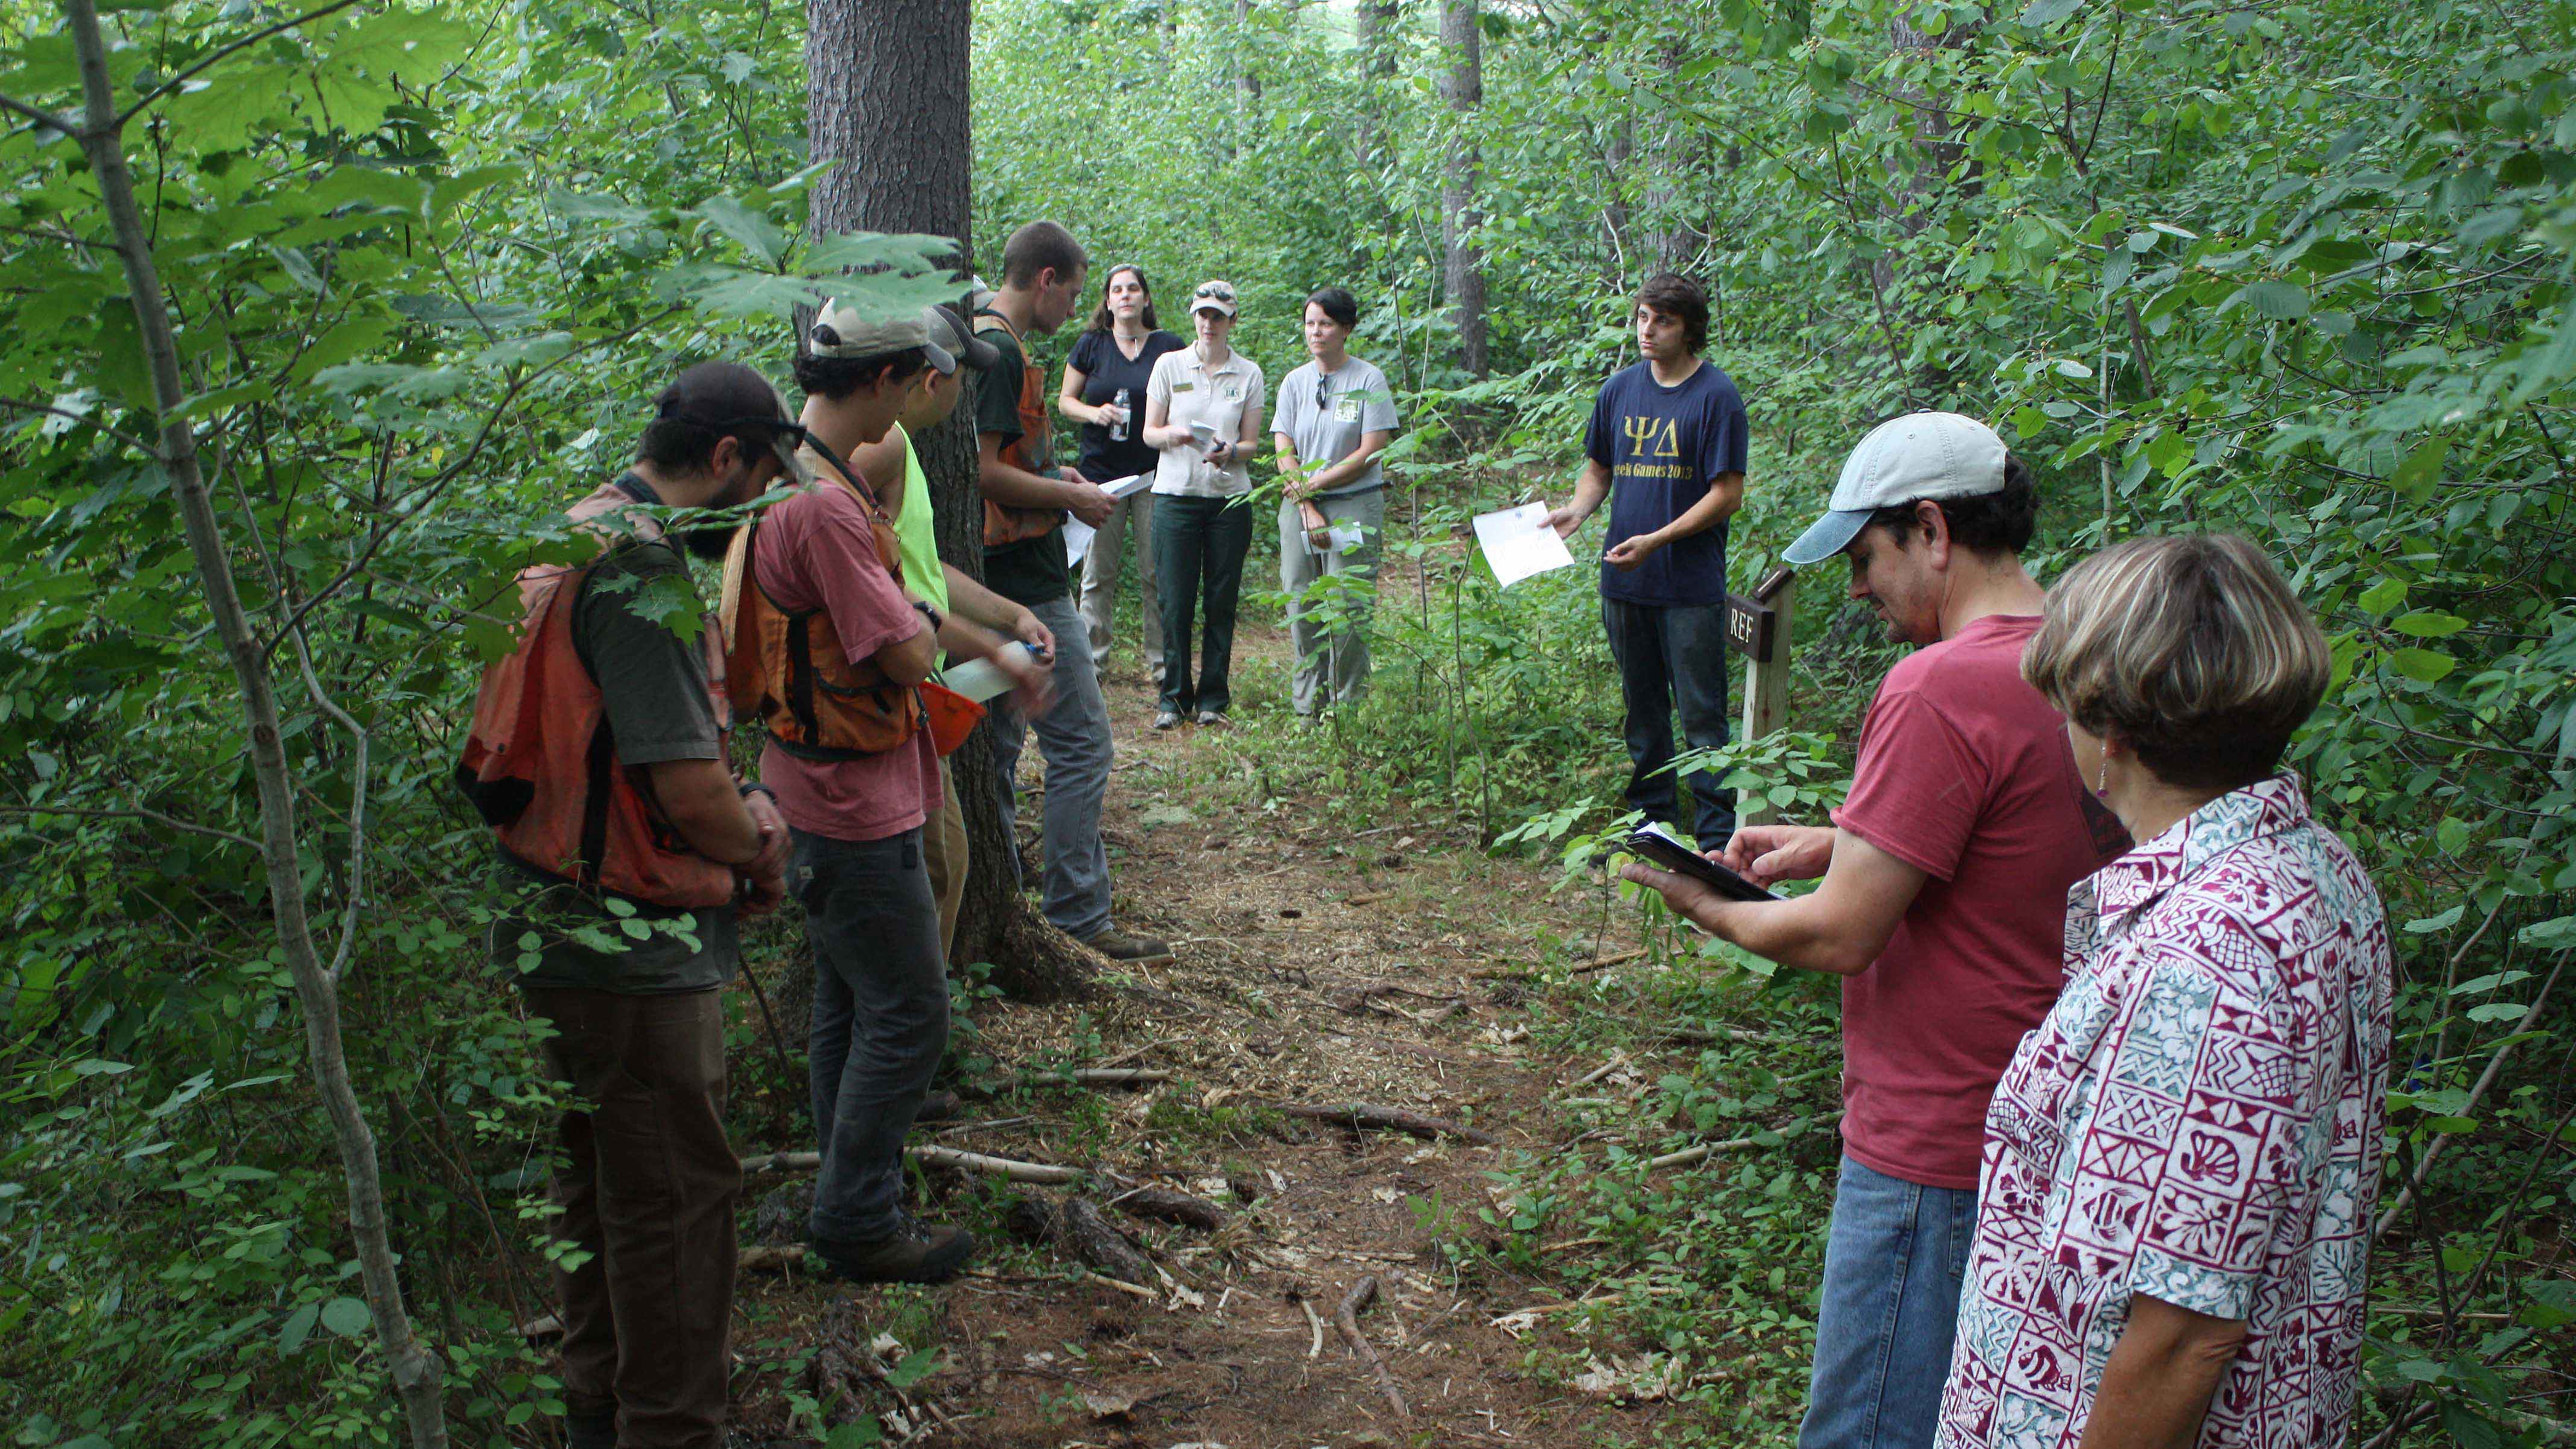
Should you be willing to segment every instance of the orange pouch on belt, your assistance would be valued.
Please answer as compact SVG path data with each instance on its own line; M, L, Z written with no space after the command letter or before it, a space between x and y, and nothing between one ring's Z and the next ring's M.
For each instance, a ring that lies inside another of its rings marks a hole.
M938 756L945 758L959 748L986 712L981 704L935 682L926 680L917 686L925 720Z

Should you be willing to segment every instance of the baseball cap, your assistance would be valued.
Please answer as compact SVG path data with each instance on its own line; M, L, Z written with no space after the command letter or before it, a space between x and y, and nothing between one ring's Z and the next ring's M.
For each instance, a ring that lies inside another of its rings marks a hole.
M1878 509L1925 499L1959 498L1999 492L2004 488L2007 450L2000 436L1980 421L1955 413L1928 411L1899 416L1874 427L1847 459L1824 514L1783 552L1784 561L1802 567L1829 559L1849 545Z
M807 354L817 358L866 359L916 348L924 349L931 366L946 374L954 371L958 361L950 352L933 344L922 314L915 312L871 320L842 302L832 301L819 310L806 334Z
M774 385L753 367L729 361L708 361L683 370L655 399L657 419L676 420L725 436L758 433L786 469L787 476L801 484L812 480L810 470L797 454L806 431L789 411Z
M981 372L988 370L1000 361L1000 350L992 343L975 335L953 309L943 304L924 308L922 319L928 339L926 347L931 357L931 365L944 375L954 374L960 362Z
M1236 293L1230 282L1222 280L1209 280L1200 284L1193 295L1189 311L1215 310L1230 318L1237 315Z

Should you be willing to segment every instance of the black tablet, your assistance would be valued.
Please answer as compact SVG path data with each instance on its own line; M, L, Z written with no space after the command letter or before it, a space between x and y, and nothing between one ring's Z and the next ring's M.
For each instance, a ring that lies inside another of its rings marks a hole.
M1729 899L1749 902L1776 901L1784 899L1719 863L1709 860L1657 824L1651 823L1631 831L1623 840L1622 846L1665 870L1694 877Z

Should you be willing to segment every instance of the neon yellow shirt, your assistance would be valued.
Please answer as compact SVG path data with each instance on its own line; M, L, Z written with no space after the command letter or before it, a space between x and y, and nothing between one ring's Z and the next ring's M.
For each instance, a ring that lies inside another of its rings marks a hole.
M898 422L892 430L905 446L905 481L902 505L894 520L904 577L914 593L944 614L949 612L949 592L935 542L934 518L926 476L907 433Z

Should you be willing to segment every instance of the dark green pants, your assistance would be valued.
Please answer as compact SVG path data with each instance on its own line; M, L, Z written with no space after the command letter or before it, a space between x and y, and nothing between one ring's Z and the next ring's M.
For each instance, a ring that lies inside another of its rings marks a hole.
M1166 496L1156 498L1154 528L1164 647L1160 695L1161 709L1185 715L1195 712L1226 712L1230 706L1229 673L1243 568L1252 537L1253 515L1242 499ZM1193 682L1191 645L1195 618L1203 601L1206 616L1199 668Z

